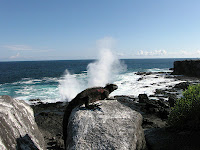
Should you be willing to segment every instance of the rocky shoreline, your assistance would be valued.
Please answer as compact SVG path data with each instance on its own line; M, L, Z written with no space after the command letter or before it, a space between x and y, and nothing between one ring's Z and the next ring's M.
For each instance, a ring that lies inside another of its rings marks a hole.
M173 101L181 96L182 91L186 89L188 85L200 83L200 81L198 78L181 76L170 75L170 73L161 73L157 74L165 74L165 78L172 78L181 82L174 86L168 87L165 89L157 89L154 94L147 97L147 95L143 94L138 95L138 97L126 96L115 96L114 98L118 100L121 103L135 110L140 113L143 117L143 122L142 127L143 127L148 148L151 149L160 149L161 147L165 149L169 148L169 145L167 147L166 142L174 142L168 137L172 136L176 138L178 137L174 136L180 134L178 132L174 135L174 131L172 132L167 129L167 125L166 120L170 110L170 105L173 105ZM64 143L62 139L62 121L65 108L67 105L67 103L60 102L54 103L44 104L40 101L36 99L36 105L30 106L34 109L35 119L37 124L44 137L47 149L55 149L60 150L64 149ZM146 76L153 74L151 73L137 73L141 75L141 79ZM180 133L182 139L188 132L184 133ZM158 140L160 142L155 142L154 140ZM159 140L160 139L165 139L163 140ZM173 145L172 143L169 144Z
M199 68L199 61L185 61L181 62L175 62L173 73L169 72L151 73L153 72L136 72L138 84L134 88L133 95L116 95L111 97L110 99L102 100L101 105L99 109L91 110L86 109L85 106L78 107L72 110L68 126L68 137L66 142L69 149L124 149L155 150L175 150L179 149L190 150L198 150L200 146L199 137L200 139L200 131L194 128L199 122L199 118L196 117L196 114L192 114L196 119L186 123L187 128L181 129L169 127L167 123L168 116L176 100L182 96L182 92L191 84L199 84L200 82L198 69L194 69L191 65L195 64L195 68ZM64 150L64 145L62 129L62 122L65 109L68 104L63 102L49 103L44 103L39 99L32 99L29 101L29 105L23 101L14 99L7 95L2 95L0 98L0 118L1 122L0 127L0 149L21 149L19 150L33 149L37 150L39 149ZM183 74L188 75L192 70L194 78L176 74ZM125 82L117 86L126 86L126 82ZM186 63L186 71L182 72L185 68ZM130 85L134 85L133 81ZM133 87L129 86L130 90Z

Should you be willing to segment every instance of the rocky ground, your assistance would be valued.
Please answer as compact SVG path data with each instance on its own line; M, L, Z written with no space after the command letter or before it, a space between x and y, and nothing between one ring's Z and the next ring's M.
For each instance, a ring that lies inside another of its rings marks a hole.
M175 99L181 96L182 91L186 89L188 85L193 84L200 83L200 80L197 78L186 77L182 76L178 76L166 75L166 78L175 78L176 80L185 81L173 86L165 88L167 89L162 89L156 90L154 94L148 97L144 94L140 94L138 97L126 96L114 96L118 101L124 104L141 113L143 117L143 128L145 131L147 143L150 149L160 149L159 142L156 142L153 140L157 140L163 137L167 141L164 141L166 146L166 142L170 142L173 140L169 140L169 134L174 134L174 131L166 131L166 120L170 110L170 106L173 106ZM64 111L67 105L68 104L60 102L49 104L44 104L38 100L36 100L36 105L32 105L35 115L35 119L38 126L44 137L46 144L47 149L56 150L60 150L64 148L64 144L62 138L62 122ZM180 138L187 136L188 132L177 133L182 136ZM140 75L148 76L152 73L144 73ZM176 140L179 137L174 136ZM163 140L160 145L163 146ZM155 136L155 134L158 135L160 136ZM194 135L197 136L199 135Z

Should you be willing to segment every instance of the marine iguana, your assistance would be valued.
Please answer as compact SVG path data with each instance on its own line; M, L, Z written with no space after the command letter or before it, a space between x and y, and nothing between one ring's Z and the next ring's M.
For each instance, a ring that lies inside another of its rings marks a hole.
M88 104L95 102L99 100L105 100L103 99L108 98L109 94L118 88L118 86L114 84L108 84L104 87L97 87L89 88L85 90L78 94L75 98L71 100L65 110L64 116L63 119L63 137L65 145L65 149L66 148L67 132L68 121L71 113L74 108L81 105L85 104L85 107L89 109L93 109L98 108L99 105L95 104L91 105Z

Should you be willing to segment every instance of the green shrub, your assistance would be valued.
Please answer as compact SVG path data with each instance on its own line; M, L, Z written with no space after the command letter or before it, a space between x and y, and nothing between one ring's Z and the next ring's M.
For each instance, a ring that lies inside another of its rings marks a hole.
M183 93L183 97L177 100L174 107L172 109L169 116L168 120L168 124L172 126L180 128L184 128L188 126L195 126L198 122L199 124L200 116L200 84L196 84L198 85L190 85L187 90L186 89Z

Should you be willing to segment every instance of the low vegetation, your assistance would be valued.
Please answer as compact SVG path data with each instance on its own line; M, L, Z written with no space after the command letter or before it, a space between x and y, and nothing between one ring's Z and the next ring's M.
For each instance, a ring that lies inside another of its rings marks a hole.
M177 100L174 107L173 107L168 119L168 124L171 126L181 128L192 128L190 129L199 128L200 126L200 84L196 84L198 85L190 85L187 90L186 89L183 93L183 97Z

